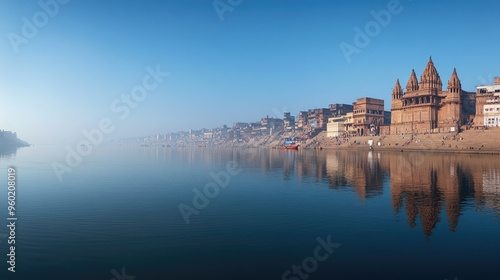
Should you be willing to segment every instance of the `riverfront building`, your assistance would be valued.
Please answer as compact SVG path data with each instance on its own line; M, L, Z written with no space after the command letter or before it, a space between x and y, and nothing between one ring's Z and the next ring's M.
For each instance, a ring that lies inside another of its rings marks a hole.
M353 103L353 128L356 133L356 135L360 136L379 135L380 127L384 125L384 119L385 114L384 109L384 100L372 98L365 97L357 99L355 103Z
M454 69L448 82L447 90L443 90L442 82L431 58L430 58L419 82L413 69L406 86L406 91L404 92L398 79L392 93L391 122L390 133L393 134L423 132L451 132L458 131L462 125L470 124L476 110L475 101L475 97L476 93L463 91L461 86L461 82L455 69Z
M500 77L495 77L493 85L486 85L478 86L476 92L476 116L474 120L474 125L480 127L484 126L487 127L496 127L500 125Z

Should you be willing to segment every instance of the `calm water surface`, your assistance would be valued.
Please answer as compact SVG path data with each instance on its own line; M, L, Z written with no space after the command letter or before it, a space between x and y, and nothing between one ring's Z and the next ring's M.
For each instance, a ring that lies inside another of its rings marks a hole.
M63 162L66 154L63 146L35 146L3 154L0 160L1 198L0 219L1 279L129 279L431 279L500 279L500 160L498 156L412 153L313 151L289 151L262 149L110 146L99 147L60 182L51 167L53 161ZM17 221L16 274L7 272L6 206L8 165L17 168Z

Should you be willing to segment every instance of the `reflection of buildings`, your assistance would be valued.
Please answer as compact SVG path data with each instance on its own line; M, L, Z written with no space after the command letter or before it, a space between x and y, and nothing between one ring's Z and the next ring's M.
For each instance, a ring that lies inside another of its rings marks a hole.
M410 226L414 227L418 215L420 218L424 233L429 236L439 221L439 216L443 208L445 208L450 230L454 231L458 224L458 219L461 214L464 203L474 197L479 204L483 203L485 187L488 191L488 186L484 181L484 167L495 165L496 170L500 170L500 166L495 159L481 156L451 155L439 155L411 153L406 153L391 157L390 166L391 195L394 209L399 212L404 204ZM500 193L496 193L497 198Z
M344 151L327 153L326 158L326 171L332 189L353 188L362 199L370 198L383 193L384 174L388 173L393 207L396 212L405 211L411 229L416 226L419 219L425 235L430 235L440 220L441 213L445 211L450 230L455 231L466 201L475 200L478 205L500 211L500 162L493 157L477 155L473 156L467 155L403 153L350 152Z
M235 160L243 169L282 173L285 180L296 177L301 183L312 179L319 183L328 182L331 189L352 190L363 200L381 196L390 186L390 195L393 209L397 212L405 214L411 228L421 226L424 234L430 236L440 221L447 223L450 231L455 231L459 225L459 218L466 209L471 209L471 205L476 204L476 211L500 211L500 163L497 156L483 155L412 153L398 153L370 151L331 151L308 150L290 151L271 149L232 149L173 149L170 156L174 162L187 158L191 164L204 163L219 163L222 167L227 160Z
M380 164L379 155L381 154L371 152L367 154L365 153L351 153L340 152L336 153L328 153L326 156L326 163L327 175L331 184L331 188L336 189L351 187L357 192L361 199L365 199L382 194L383 186L383 171Z
M391 192L393 207L398 213L404 206L408 218L408 222L411 228L416 226L417 217L420 216L424 233L428 236L439 221L439 214L441 211L441 202L442 198L438 188L438 176L436 171L430 162L424 162L424 156L417 154L403 154L398 157L392 157L390 164L390 172Z

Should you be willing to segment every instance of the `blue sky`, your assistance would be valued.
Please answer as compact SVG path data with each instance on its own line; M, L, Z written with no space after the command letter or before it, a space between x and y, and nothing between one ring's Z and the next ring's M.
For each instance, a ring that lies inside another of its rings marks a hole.
M474 91L477 84L491 82L493 76L500 76L499 51L500 31L496 14L500 7L499 1L455 1L399 0L400 13L392 14L388 24L373 32L370 42L351 55L349 64L340 47L342 42L355 46L355 26L363 30L374 18L370 11L388 10L389 1L253 0L219 0L226 5L236 4L220 18L211 0L141 1L92 1L74 0L58 5L58 11L25 43L19 45L17 54L11 40L12 34L23 36L23 17L33 23L43 10L38 1L16 1L0 0L0 105L0 129L17 131L20 138L32 143L70 143L82 138L82 130L96 128L103 118L110 118L117 129L106 138L145 135L183 130L215 127L239 121L253 121L267 115L273 116L286 110L295 115L301 110L324 107L332 103L352 103L357 98L367 96L385 99L386 111L390 109L391 91L398 77L404 87L413 67L419 77L431 55L445 85L455 66L465 90ZM171 74L122 120L109 108L112 102L139 84L147 73L146 66L157 67Z

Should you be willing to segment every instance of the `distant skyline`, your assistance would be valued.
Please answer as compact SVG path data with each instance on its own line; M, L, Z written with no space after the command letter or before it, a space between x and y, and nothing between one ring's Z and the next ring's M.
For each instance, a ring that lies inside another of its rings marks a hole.
M385 99L385 110L390 110L391 92L398 77L404 88L413 68L419 78L431 55L445 87L455 67L465 91L475 91L476 84L493 83L493 76L500 76L499 28L496 13L500 7L499 1L441 1L419 0L350 1L292 0L282 1L262 0L92 1L42 0L38 1L0 1L0 14L3 22L0 29L0 129L16 131L21 139L34 144L58 143L72 145L82 138L82 131L99 127L100 121L108 117L116 127L107 139L216 127L233 123L255 121L266 116L281 117L284 110L296 115L302 110L326 107L332 103L351 103L364 96ZM156 87L137 99L126 118L112 106L115 100L125 105L122 95L130 95L135 86L143 86L145 77L158 67L164 75ZM362 42L355 38L360 31L374 35ZM357 50L346 58L345 45L354 46ZM389 12L391 18L375 18L391 10L389 6L400 12Z

